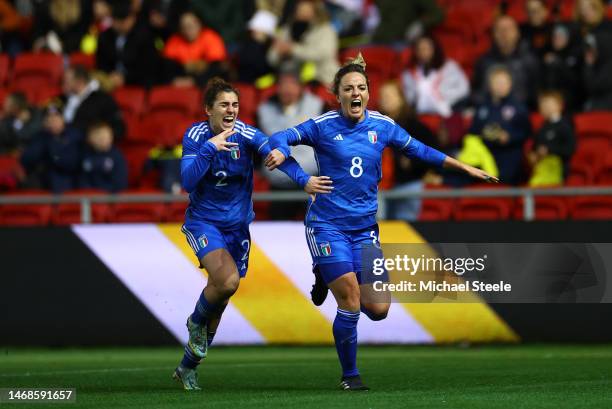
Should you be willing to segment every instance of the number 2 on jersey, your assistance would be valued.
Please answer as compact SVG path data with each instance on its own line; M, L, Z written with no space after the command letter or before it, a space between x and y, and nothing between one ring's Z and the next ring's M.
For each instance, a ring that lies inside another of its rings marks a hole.
M227 172L223 171L219 171L215 173L215 176L219 177L219 179L216 185L216 187L220 187L227 186L227 184L224 180L228 177Z

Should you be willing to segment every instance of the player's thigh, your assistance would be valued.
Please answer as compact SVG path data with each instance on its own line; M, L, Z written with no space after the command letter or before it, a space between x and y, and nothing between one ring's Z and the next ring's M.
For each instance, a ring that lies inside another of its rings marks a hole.
M368 228L355 231L346 232L350 239L353 264L357 278L360 284L370 283L380 277L373 275L373 263L375 259L383 257L379 239L379 229L377 224Z
M224 248L219 248L208 253L201 259L201 263L208 273L208 281L207 286L212 286L222 295L228 296L234 293L238 287L240 277L234 261L228 250Z
M318 268L325 282L328 284L345 274L354 271L352 260L352 255L350 241L345 234L341 231L332 227L320 228L322 227L306 227L306 238L308 246L314 265Z
M351 311L358 311L360 307L360 288L356 276L353 272L349 272L340 276L327 284L337 302L339 308Z
M235 264L240 277L241 278L245 277L248 269L251 244L251 239L248 225L245 225L238 228L223 232L227 246L228 251L232 258Z

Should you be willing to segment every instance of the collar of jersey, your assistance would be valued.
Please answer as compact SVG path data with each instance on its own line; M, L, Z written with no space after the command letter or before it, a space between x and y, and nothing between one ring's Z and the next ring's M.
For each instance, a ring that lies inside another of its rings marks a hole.
M339 113L339 117L345 126L350 127L358 127L364 124L369 118L369 110L367 109L364 110L364 115L365 115L364 119L360 122L356 123L352 122L352 121L344 116L340 108L336 111Z

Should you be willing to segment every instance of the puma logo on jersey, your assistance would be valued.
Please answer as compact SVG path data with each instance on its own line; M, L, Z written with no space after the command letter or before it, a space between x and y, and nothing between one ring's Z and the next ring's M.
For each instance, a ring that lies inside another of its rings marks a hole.
M341 141L343 140L343 136L340 134L338 134L332 139L336 140Z

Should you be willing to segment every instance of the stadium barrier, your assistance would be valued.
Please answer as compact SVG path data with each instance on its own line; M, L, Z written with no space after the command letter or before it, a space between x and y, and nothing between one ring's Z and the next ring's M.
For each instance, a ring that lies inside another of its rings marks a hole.
M0 295L0 345L174 345L185 340L185 317L190 313L206 279L177 224L82 224L69 227L35 228L0 228L0 240L3 244ZM226 344L332 344L331 327L335 313L334 301L328 298L321 308L314 307L308 298L312 283L311 264L302 222L254 222L251 228L252 240L249 272L227 310L216 343ZM612 341L612 304L489 304L482 301L462 304L393 304L386 320L374 323L364 316L359 322L360 342L379 344L475 343L531 341ZM609 242L612 222L507 222L413 223L384 221L380 223L382 243L470 242Z
M539 188L496 188L428 189L421 191L398 191L388 190L379 192L379 205L377 217L383 220L387 218L388 201L416 198L427 199L484 198L521 198L523 207L523 220L532 221L535 217L535 198L540 197L568 197L595 196L612 196L612 187L590 187L561 187ZM79 203L81 207L81 223L87 224L92 222L92 204L99 203L109 204L124 203L165 203L188 202L188 194L132 193L104 195L79 194L63 195L31 195L27 194L0 196L0 205L11 204L56 204ZM254 202L285 202L306 201L307 195L302 191L285 191L281 192L254 192L253 197Z

